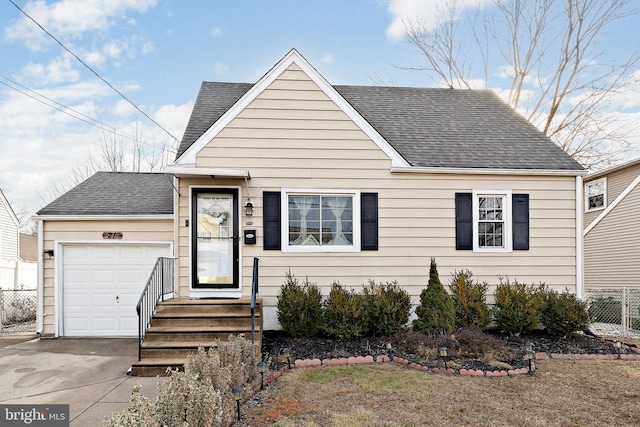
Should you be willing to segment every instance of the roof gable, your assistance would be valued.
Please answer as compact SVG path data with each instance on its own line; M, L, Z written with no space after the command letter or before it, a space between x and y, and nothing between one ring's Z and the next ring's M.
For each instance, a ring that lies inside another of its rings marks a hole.
M79 216L102 215L120 216L125 215L156 215L173 214L173 187L170 176L164 174L156 173L98 172L37 212L38 216L73 215Z
M254 85L226 83L203 84L182 141L179 147L175 166L196 165L196 155L246 107L276 80L281 74L292 66L297 67L302 71L366 134L392 161L392 165L400 167L409 165L399 153L383 138L377 132L374 127L353 108L296 50L294 48L284 57ZM193 141L194 136L208 123L212 124Z
M19 228L19 221L9 202L6 198L4 194L0 188L0 208L1 210L4 206L4 210L9 218L10 218L13 224L15 225L16 229ZM1 218L5 215L0 215L0 219Z

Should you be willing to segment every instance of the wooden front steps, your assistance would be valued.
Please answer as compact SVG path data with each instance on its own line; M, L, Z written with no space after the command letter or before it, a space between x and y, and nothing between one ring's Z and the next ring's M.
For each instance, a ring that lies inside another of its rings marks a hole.
M141 347L141 360L132 364L131 374L135 376L147 376L166 375L167 368L182 368L189 354L196 351L201 346L207 349L227 342L229 335L244 335L246 339L251 340L252 328L250 301L249 297L239 299L208 299L204 300L172 299L159 303ZM260 346L262 335L262 308L261 301L259 298L256 302L254 341Z

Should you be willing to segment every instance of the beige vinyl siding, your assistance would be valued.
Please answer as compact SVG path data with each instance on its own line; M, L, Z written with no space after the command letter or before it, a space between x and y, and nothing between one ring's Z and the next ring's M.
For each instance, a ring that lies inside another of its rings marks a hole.
M3 202L0 194L0 260L5 260L16 261L18 258L18 240L19 230L12 212L9 211L7 206Z
M619 169L605 175L597 175L592 178L587 178L584 180L585 184L592 181L606 177L607 198L605 208L615 200L640 174L640 163ZM584 216L584 226L587 227L598 215L602 213L602 210L596 210L598 211L586 212Z
M612 210L584 237L584 275L586 288L611 288L634 287L640 287L640 275L638 269L640 265L640 227L638 227L638 213L640 209L640 188L636 187Z
M179 292L182 297L189 294L189 229L184 223L190 216L189 207L190 187L239 188L241 206L247 203L247 190L254 206L254 216L240 218L241 227L257 229L257 245L241 245L243 295L250 293L252 261L255 256L260 259L260 295L267 306L275 306L278 292L288 270L302 280L306 277L327 292L333 280L358 288L372 279L377 282L396 281L410 292L415 304L428 281L430 258L436 257L441 279L446 286L453 271L469 269L479 281L487 281L493 288L498 282L498 275L528 283L544 283L557 289L576 290L576 177L391 173L391 159L303 73L293 67L287 71L208 143L196 156L196 166L204 168L236 168L249 170L248 190L243 179L183 178L179 180L178 235L176 250L180 260ZM379 194L379 250L353 253L287 253L263 250L262 191L279 191L284 187L311 189L348 189ZM474 190L506 190L530 195L530 250L505 253L479 253L455 250L455 193Z
M110 243L143 242L147 241L154 242L173 242L173 220L152 220L146 219L144 220L47 220L43 221L43 250L57 250L56 242L95 243ZM56 255L54 252L54 259L43 259L44 320L43 325L43 335L54 335L54 321L55 307L54 303L55 291L55 277ZM102 232L122 232L123 236L122 240L103 240Z

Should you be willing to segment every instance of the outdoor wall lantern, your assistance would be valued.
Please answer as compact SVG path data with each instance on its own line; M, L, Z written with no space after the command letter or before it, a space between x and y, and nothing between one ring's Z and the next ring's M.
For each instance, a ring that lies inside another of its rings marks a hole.
M614 345L617 351L618 360L619 359L621 359L621 341L617 340L615 342L614 340Z
M528 366L529 374L532 374L532 363L536 352L531 349L528 350L526 350L526 355L528 362Z
M261 385L260 389L262 390L264 387L264 376L266 372L267 368L267 364L263 361L261 361L257 363L257 366L261 376Z
M54 250L52 249L48 249L50 250L44 250L43 255L45 260L46 259L53 259L54 257Z
M281 354L286 358L287 362L288 368L291 369L290 356L290 350L289 348L285 348L281 350Z
M248 216L252 216L253 214L253 205L251 201L248 201L245 206L245 215Z
M239 386L234 386L231 390L234 396L237 403L237 420L239 421L241 420L240 403L241 395L243 391L243 388Z
M445 366L445 369L448 369L447 356L447 347L440 347L439 349L439 353L442 358L443 358Z

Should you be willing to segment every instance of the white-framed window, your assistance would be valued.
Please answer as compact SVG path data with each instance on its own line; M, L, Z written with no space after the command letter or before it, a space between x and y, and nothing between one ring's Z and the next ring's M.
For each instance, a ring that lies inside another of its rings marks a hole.
M604 209L606 206L606 177L605 177L584 184L584 198L585 212L600 210Z
M473 191L473 250L480 252L510 252L512 249L512 196L510 191L490 191Z
M360 250L360 193L356 190L300 189L283 189L281 201L282 205L282 250L286 252L356 252Z

